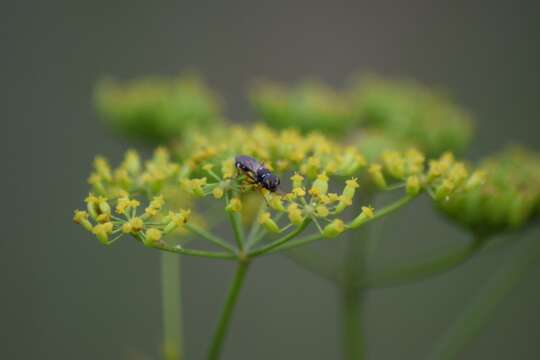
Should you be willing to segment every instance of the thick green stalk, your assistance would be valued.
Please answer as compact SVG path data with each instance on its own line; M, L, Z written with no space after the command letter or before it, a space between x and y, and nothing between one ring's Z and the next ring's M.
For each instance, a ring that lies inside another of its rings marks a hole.
M223 343L228 329L232 314L238 298L239 292L243 284L249 263L246 261L240 261L229 289L225 303L212 340L208 355L208 360L217 360L220 356Z
M343 286L341 287L342 305L341 303L343 317L342 321L343 331L343 354L345 360L360 360L364 359L364 346L365 342L363 332L363 312L365 291L362 287L363 279L365 275L366 263L366 252L369 246L370 236L370 228L362 226L354 232L348 235L346 246L345 260L343 266ZM369 196L364 200L369 203L374 200L372 196ZM355 211L360 212L360 205L357 203Z
M344 287L342 291L342 302L341 306L342 310L342 326L343 332L342 336L343 340L343 358L346 360L357 360L364 359L364 339L362 327L362 320L363 316L362 312L363 304L363 293L361 289L353 286L349 287Z
M540 261L540 245L538 237L532 236L518 249L511 256L493 276L488 282L477 294L471 302L444 335L436 344L434 351L430 354L429 359L443 360L452 359L457 359L466 346L481 332L501 302L519 283L522 278L527 274L530 269Z
M361 283L360 277L364 267L364 254L361 252L365 250L365 241L360 242L355 239L349 239L349 244L345 268L343 287L340 288L342 300L341 306L342 318L343 358L346 360L359 360L364 359L364 352L363 319L363 310L365 290L357 284Z
M182 336L181 313L181 286L180 263L180 255L163 252L161 255L161 274L162 300L163 334L163 358L166 360L179 360L183 359L182 349L183 345Z

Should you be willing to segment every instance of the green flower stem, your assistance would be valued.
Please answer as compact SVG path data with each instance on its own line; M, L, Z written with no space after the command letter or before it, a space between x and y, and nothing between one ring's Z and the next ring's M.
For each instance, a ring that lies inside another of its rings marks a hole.
M444 360L447 359L456 359L464 349L482 330L496 310L501 301L518 285L520 281L528 272L531 268L540 262L540 244L537 237L531 236L522 247L514 252L511 256L478 293L440 340L436 343L435 348L428 359Z
M239 213L233 212L235 213L229 213L229 217L233 228L234 233L237 246L240 251L243 251L244 245L244 234Z
M300 225L286 235L277 240L258 249L254 250L249 253L249 257L254 257L266 254L270 252L274 249L286 243L291 239L295 237L301 233L309 224L312 221L308 218Z
M252 224L246 240L245 248L248 250L259 241L262 236L260 236L261 226L261 224L257 220L262 213L266 210L266 203L262 202L257 213L257 215Z
M194 224L188 223L185 226L192 232L196 234L218 246L228 251L228 252L235 253L235 248L224 240L218 237L204 229Z
M245 238L244 231L241 222L241 218L239 212L229 212L229 217L234 233L237 246L239 251L243 253ZM227 204L229 203L230 197L228 194L225 194L225 199Z
M319 233L313 234L303 238L288 242L285 241L277 246L273 246L271 250L264 253L272 253L284 250L288 250L291 249L324 239L326 239ZM365 224L383 217L399 209L407 204L417 197L415 196L406 196L393 203L375 212L374 218L369 219L365 219L367 220L360 225L362 226ZM329 240L340 238L339 237L328 239Z
M273 253L288 250L293 249L297 247L311 243L315 241L323 239L323 235L319 233L315 233L298 239L293 241L288 242L276 248L272 249L269 253Z
M346 246L345 260L343 266L343 283L340 289L342 300L341 304L343 340L343 354L345 360L359 360L364 359L364 344L363 327L364 297L365 291L362 286L362 280L365 275L366 263L366 252L370 242L370 228L365 228L361 226L357 229L356 234L349 232L346 241ZM369 204L373 199L373 196L368 196L366 200ZM360 212L360 207L358 203L355 211Z
M179 360L183 359L182 350L183 344L182 337L181 314L181 291L180 260L180 255L163 252L161 255L161 278L163 329L163 354L165 360Z
M367 219L366 222L376 220L385 216L399 209L407 204L417 197L419 195L414 195L416 196L405 196L399 199L393 203L384 207L383 208L379 210L375 209L375 214L372 219Z
M152 247L164 251L183 255L199 257L203 257L215 259L220 259L229 260L238 259L237 255L229 253L221 252L213 252L200 250L190 249L186 249L182 247L177 246L173 247L163 244L155 244L150 247Z
M213 336L208 355L208 360L215 360L219 359L223 343L230 321L232 314L238 298L239 292L243 284L248 267L249 262L245 261L240 261L228 292L227 296L220 318Z
M260 225L256 218L252 225L246 240L246 249L248 249L255 244L255 242L257 239L260 228Z
M482 249L487 242L485 238L476 238L465 246L457 250L429 260L423 260L419 263L407 265L369 274L366 280L365 286L369 288L383 288L395 286L416 282L447 272L470 259Z
M363 304L363 291L357 287L351 286L343 287L342 296L342 312L343 332L342 336L343 340L343 352L345 360L359 360L364 359L364 344L362 326L361 320L363 316L362 312Z

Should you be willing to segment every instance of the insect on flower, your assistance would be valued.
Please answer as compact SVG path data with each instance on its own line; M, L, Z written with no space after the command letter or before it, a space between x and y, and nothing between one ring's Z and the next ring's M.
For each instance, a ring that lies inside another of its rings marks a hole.
M235 157L235 165L239 170L243 171L246 176L256 183L259 184L266 189L272 192L275 192L280 183L279 177L271 173L262 163L255 159L251 157L243 155L239 155Z

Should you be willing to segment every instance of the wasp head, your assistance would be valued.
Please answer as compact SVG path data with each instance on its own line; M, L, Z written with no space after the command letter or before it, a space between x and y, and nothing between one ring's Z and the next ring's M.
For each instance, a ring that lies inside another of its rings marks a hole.
M273 174L266 170L267 171L262 171L257 175L259 183L265 188L271 192L275 192L280 183L280 181L279 177Z

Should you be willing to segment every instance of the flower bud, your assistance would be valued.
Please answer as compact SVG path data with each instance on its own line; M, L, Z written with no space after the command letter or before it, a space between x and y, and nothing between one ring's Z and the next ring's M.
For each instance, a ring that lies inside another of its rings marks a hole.
M305 174L310 179L312 179L316 177L318 172L320 171L320 159L317 157L312 156L307 159L307 160L301 167L301 172Z
M293 188L292 191L293 194L298 197L303 197L307 194L306 193L304 188L297 187L299 188Z
M406 160L408 164L408 173L411 174L417 174L422 172L424 167L425 158L424 154L413 148L408 150L405 155L406 156Z
M114 171L114 180L121 188L128 189L132 182L132 179L131 179L127 170L122 168L119 168Z
M87 210L90 215L93 219L96 219L98 215L99 211L98 205L99 201L97 197L91 193L86 197L85 201L87 204Z
M188 221L191 211L189 210L185 210L181 209L178 213L173 212L169 212L168 216L163 220L166 224L165 228L163 232L166 235L175 230L177 227L182 226Z
M469 175L467 170L463 163L455 163L451 168L449 172L448 177L455 185L457 187L459 186L466 180Z
M113 224L111 222L107 222L105 223L99 224L95 226L94 225L93 232L101 243L105 245L108 245L108 235L112 233L113 228Z
M314 196L318 196L326 194L328 190L328 177L323 173L318 175L316 180L314 181L310 190L310 194Z
M273 209L277 211L284 212L286 211L285 206L284 208L283 202L280 195L272 194L270 199L268 202L269 206Z
M338 205L337 205L335 209L335 213L340 213L348 207L352 205L352 199L348 197L342 196L340 196Z
M150 228L145 232L144 243L146 245L150 245L160 240L162 236L162 232L158 229L154 228Z
M217 186L212 190L212 194L215 199L219 199L223 197L224 193L224 189L219 186Z
M138 217L134 217L129 220L130 227L131 225L132 232L137 232L141 231L144 227L144 223L142 219Z
M136 151L132 150L128 150L125 155L124 160L122 166L131 174L137 174L139 173L141 168L141 164L139 156Z
M133 232L133 229L131 224L129 221L122 224L122 228L121 228L123 233L128 234Z
M259 216L258 221L261 224L269 231L275 233L279 233L282 231L272 218L271 220L271 216L269 212L264 212Z
M414 175L407 177L406 186L406 193L411 196L414 196L418 194L421 188L420 180L419 180L418 176Z
M96 219L97 222L102 223L110 221L111 217L111 214L109 213L101 213L103 214L99 214Z
M115 209L116 213L121 214L125 214L125 212L129 209L134 208L138 208L136 207L140 206L140 202L138 200L132 199L126 196L122 197L121 197L117 200L117 204Z
M303 184L304 177L297 173L296 173L290 178L291 180L293 189L294 188L301 188Z
M298 206L298 205L294 203L289 205L287 209L289 221L293 224L298 226L299 225L303 223L304 219L302 212Z
M234 161L233 159L230 159L223 162L222 163L221 172L222 170L222 175L223 179L228 179L232 178L235 174L235 170Z
M238 198L231 198L225 209L229 212L240 212L242 208L242 204L240 199Z
M149 205L145 210L145 217L151 217L156 216L159 211L165 203L164 199L162 195L153 198Z
M335 237L342 233L345 229L345 226L342 220L338 219L334 219L331 223L324 227L322 234L325 237L330 238Z
M315 214L316 216L324 218L328 216L329 215L329 211L327 207L323 205L317 205L315 209Z
M346 181L346 185L342 193L343 198L353 199L356 190L359 186L357 179L353 178Z
M204 193L203 186L205 186L207 181L206 177L202 177L204 178L194 179L191 180L192 184L192 193L197 196L203 197L205 195Z
M465 185L465 189L468 190L475 188L485 183L486 181L486 177L487 175L485 171L479 170L474 172L472 172L474 173L470 176Z
M388 172L391 175L396 178L401 179L405 176L405 163L399 152L395 151L385 151L382 155L383 160L386 168Z
M452 193L455 188L455 186L454 182L449 179L444 179L442 183L436 188L435 193L435 197L437 200L441 200L445 199Z
M348 147L340 159L341 160L338 168L333 172L337 172L343 176L347 176L356 172L367 164L367 162L363 155L358 152L358 150L352 147Z
M88 219L88 214L86 211L76 210L73 219L74 222L83 226L87 231L91 231L93 230L93 226L92 225Z
M105 158L100 156L97 156L94 160L94 166L96 170L97 174L99 174L104 180L109 181L112 179L111 170L110 166Z
M372 164L369 169L368 172L370 173L372 180L377 187L381 189L383 189L387 187L386 181L384 176L382 172L382 168L381 165L377 164Z
M363 207L361 208L361 212L351 223L349 227L354 228L358 227L370 219L371 219L375 216L373 207L367 206L369 207Z
M440 161L432 160L429 164L429 170L427 176L427 181L430 183L441 176L443 176L442 175L444 171L444 167L441 163Z

